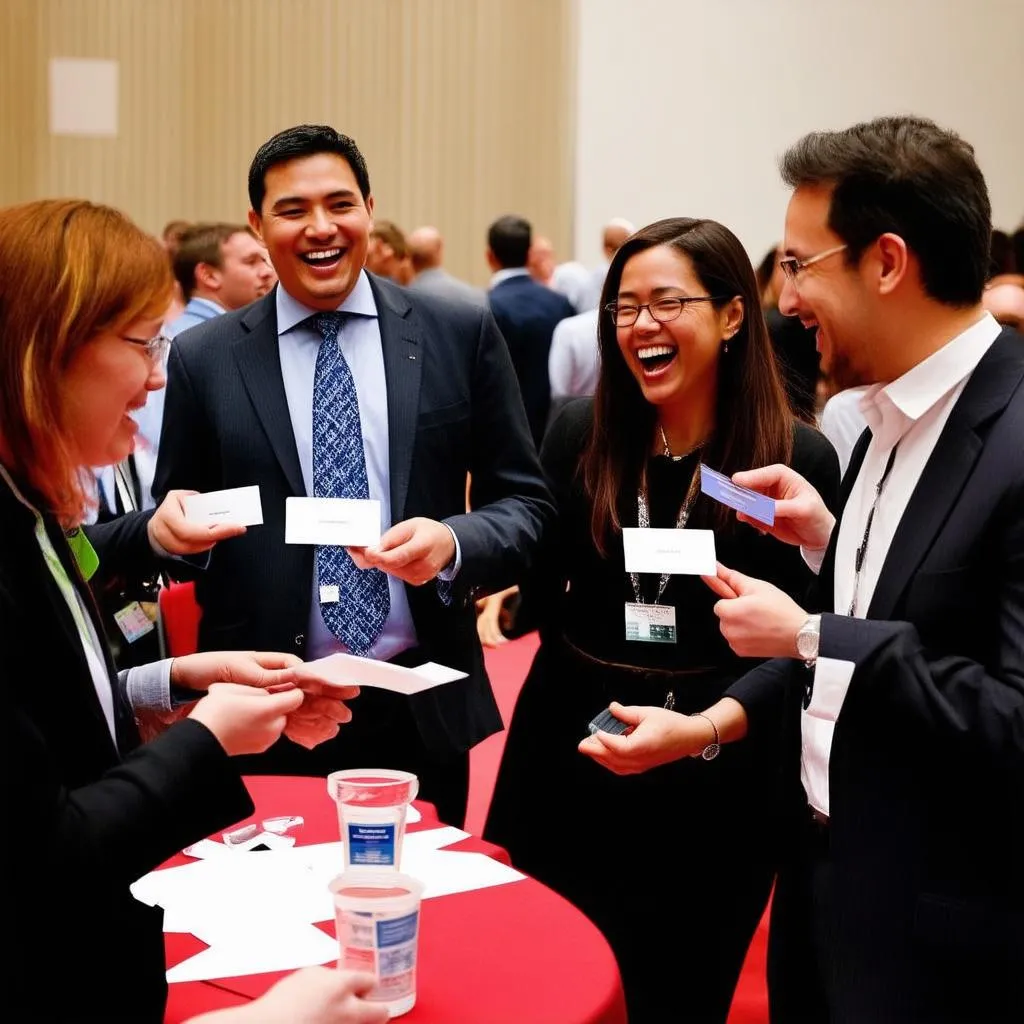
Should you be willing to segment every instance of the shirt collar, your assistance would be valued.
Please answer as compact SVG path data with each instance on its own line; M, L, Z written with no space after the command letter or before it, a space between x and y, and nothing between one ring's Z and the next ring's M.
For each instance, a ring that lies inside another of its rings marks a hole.
M188 301L183 312L209 319L213 316L220 315L226 312L226 309L213 300L198 296L194 296Z
M860 402L860 408L874 436L886 447L896 443L916 421L973 372L1001 330L997 321L987 311L978 321L900 377L886 385L877 384L868 388Z
M489 287L493 288L504 281L515 277L528 276L530 272L524 267L516 267L514 268L504 268L494 273L490 281Z
M290 295L279 283L276 292L277 329L279 337L320 312L307 306ZM378 311L369 280L364 269L360 273L354 287L346 299L337 307L337 311L363 316L378 318Z

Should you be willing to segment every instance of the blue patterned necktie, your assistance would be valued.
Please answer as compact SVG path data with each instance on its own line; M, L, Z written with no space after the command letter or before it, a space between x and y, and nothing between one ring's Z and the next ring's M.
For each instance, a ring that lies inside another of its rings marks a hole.
M353 376L337 340L345 313L318 313L313 319L323 339L316 361L313 392L313 482L315 497L368 499L369 492L357 395ZM359 570L343 547L322 545L315 550L321 615L329 630L355 655L365 656L379 636L390 610L387 576L378 569ZM338 587L339 601L324 603L324 587Z

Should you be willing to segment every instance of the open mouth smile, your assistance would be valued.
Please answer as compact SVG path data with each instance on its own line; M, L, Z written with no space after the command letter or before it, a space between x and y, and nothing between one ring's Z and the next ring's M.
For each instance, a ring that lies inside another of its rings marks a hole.
M678 349L673 346L661 344L642 347L636 350L636 355L645 377L650 378L656 377L666 372L675 360L678 354Z
M336 247L316 250L300 254L300 258L310 267L320 270L332 270L339 264L344 253L343 249Z

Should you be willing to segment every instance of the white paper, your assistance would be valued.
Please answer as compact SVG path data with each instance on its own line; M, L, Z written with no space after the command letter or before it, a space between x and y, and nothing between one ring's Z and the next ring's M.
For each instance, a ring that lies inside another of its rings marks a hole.
M286 501L285 542L289 544L326 545L365 547L377 544L381 535L380 502L376 500L288 497Z
M699 575L715 576L717 572L716 556L713 530L683 529L623 528L623 542L626 572L662 574Z
M340 952L337 940L311 924L288 926L279 921L265 921L262 927L246 922L245 927L223 930L199 929L205 933L196 935L209 944L209 948L189 958L167 971L168 983L185 982L291 970L336 961Z
M259 486L254 485L185 496L183 502L186 519L191 522L210 525L224 523L247 526L264 524Z
M118 133L118 90L119 66L117 61L101 59L51 58L49 62L49 130L51 135L64 135L102 137L116 137Z
M465 677L467 673L430 662L413 669L389 663L342 653L338 653L297 667L295 671L300 677L307 674L340 686L350 685L371 686L407 695L413 694Z
M313 926L315 922L332 920L335 908L327 886L343 869L343 846L338 842L263 852L231 852L191 864L150 873L130 887L138 900L165 909L165 931L191 932L211 947L170 969L167 975L169 982L191 981L292 969L334 961L338 954L337 942ZM484 854L452 852L442 848L468 837L467 832L449 826L405 835L400 869L424 881L426 899L519 881L524 875Z

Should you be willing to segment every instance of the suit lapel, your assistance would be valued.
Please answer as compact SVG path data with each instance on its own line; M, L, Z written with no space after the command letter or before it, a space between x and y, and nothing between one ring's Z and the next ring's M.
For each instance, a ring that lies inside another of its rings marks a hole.
M873 594L867 617L884 620L891 617L902 594L925 557L959 497L983 447L984 439L979 430L1005 408L1024 374L1024 362L1019 351L1020 341L1005 331L996 340L976 368L954 408L927 463L898 526Z
M393 524L404 520L418 416L424 349L424 336L410 317L411 307L400 291L371 275L369 278L377 307L387 390L391 515Z
M234 343L233 354L245 386L275 454L293 493L300 496L306 493L301 471L282 374L276 322L276 288L251 308L241 321L243 327L249 333Z

